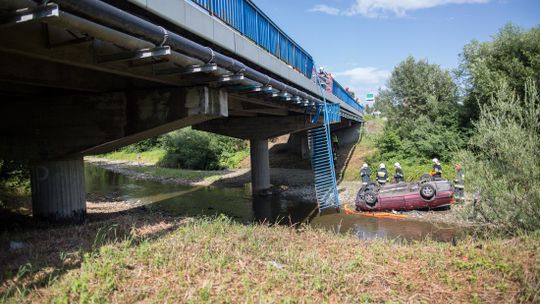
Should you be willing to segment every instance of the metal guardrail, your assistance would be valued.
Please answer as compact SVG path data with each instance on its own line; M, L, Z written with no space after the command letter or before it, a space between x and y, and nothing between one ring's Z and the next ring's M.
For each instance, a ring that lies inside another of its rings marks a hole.
M332 85L332 94L339 98L340 99L356 110L362 113L364 113L364 108L356 102L354 98L349 95L349 94L337 81L333 80Z
M328 119L329 123L337 123L341 122L341 111L340 106L339 104L335 104L327 103L326 108L324 115L328 116Z
M250 0L191 0L215 16L234 28L261 47L296 69L306 77L311 78L314 63L312 57L288 36Z
M290 65L308 78L312 78L314 63L313 59L310 55L288 36L268 17L250 0L191 0L214 16L220 19L238 31L258 45L284 62ZM336 80L333 80L332 93L334 95L361 113L365 112L363 107L357 103L343 88Z

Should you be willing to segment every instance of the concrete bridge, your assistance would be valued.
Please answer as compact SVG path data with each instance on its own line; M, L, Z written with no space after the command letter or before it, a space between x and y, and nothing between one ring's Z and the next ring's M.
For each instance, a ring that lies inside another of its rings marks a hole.
M321 124L323 120L311 121L323 100L320 89L308 76L309 56L298 46L290 44L295 60L284 59L284 53L276 53L239 31L226 16L218 16L206 7L209 1L169 0L125 1L61 0L55 1L3 0L0 6L0 158L29 160L31 167L33 215L41 219L80 221L86 215L83 156L108 152L143 139L188 126L202 130L250 140L252 167L252 185L255 192L269 188L268 138L295 132L291 139L301 152L308 153L305 131ZM362 118L361 108L343 98L325 94L328 101L335 105L341 119L333 126L344 139L353 141L357 138ZM269 24L277 29L277 43L293 43L275 24ZM261 11L255 11L255 18L267 18Z

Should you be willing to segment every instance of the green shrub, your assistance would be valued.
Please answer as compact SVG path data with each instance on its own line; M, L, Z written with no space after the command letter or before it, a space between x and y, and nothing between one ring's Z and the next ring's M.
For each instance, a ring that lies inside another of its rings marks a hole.
M162 136L157 136L159 137L149 138L141 141L127 146L122 148L121 151L123 151L137 153L149 151L154 149L159 148L162 146Z
M164 136L161 141L166 152L165 156L158 162L159 166L174 168L205 170L215 170L237 166L241 160L236 154L242 155L247 148L245 141L228 137L186 128L172 132Z
M537 155L540 150L540 102L536 86L531 80L525 86L525 94L516 95L505 82L501 83L497 92L490 102L481 106L480 118L475 124L476 131L469 141L469 149L461 153L460 157L463 161L468 178L466 186L468 191L479 191L479 199L477 203L466 210L466 214L489 223L493 223L507 226L513 229L518 228L529 230L540 229L540 162ZM523 100L517 96L524 96Z

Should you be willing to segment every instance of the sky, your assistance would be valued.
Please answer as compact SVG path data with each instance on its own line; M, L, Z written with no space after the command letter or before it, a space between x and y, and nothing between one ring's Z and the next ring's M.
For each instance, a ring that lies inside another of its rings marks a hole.
M373 92L384 86L394 67L411 54L418 59L425 59L446 69L456 69L459 64L459 57L464 45L473 40L488 41L496 34L501 27L510 22L527 29L540 25L540 0L253 0L275 23L313 57L317 65L332 73L344 87L350 87L364 101L366 93Z

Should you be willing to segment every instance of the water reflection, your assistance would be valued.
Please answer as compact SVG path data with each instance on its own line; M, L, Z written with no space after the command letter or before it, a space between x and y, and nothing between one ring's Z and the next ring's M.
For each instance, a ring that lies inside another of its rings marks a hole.
M190 187L151 181L136 180L86 163L85 168L86 188L89 193L111 199L119 199L133 203L137 205L144 204L148 209L160 210L184 216L213 216L224 214L242 223L258 222L288 224L293 224L305 221L315 208L315 204L308 204L303 202L289 201L278 196L252 197L249 188ZM442 241L450 241L455 235L457 230L454 226L403 219L379 218L334 213L312 218L310 224L315 227L330 229L339 233L351 232L363 239L386 238L422 239L428 237Z
M186 216L212 216L224 214L241 222L246 223L252 222L281 223L285 224L302 222L315 207L315 204L310 204L286 201L277 196L257 197L251 197L251 191L248 187L240 188L192 187L162 183L153 181L136 180L86 163L85 168L86 189L88 193L111 199L116 198L136 204L144 204L150 209L158 209Z
M417 240L429 238L436 240L450 242L456 235L456 227L448 224L424 222L407 219L379 218L356 215L349 215L340 213L314 217L311 222L311 226L330 229L333 231L342 233L351 232L355 234L362 239L385 238L391 239L398 238L413 240Z

